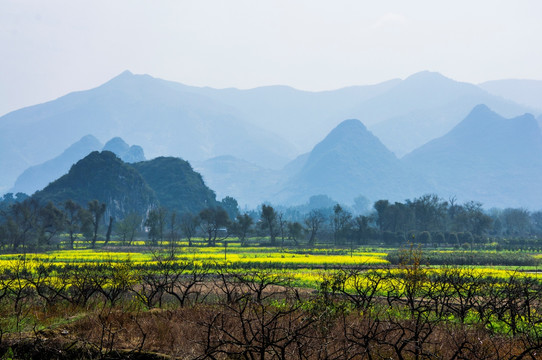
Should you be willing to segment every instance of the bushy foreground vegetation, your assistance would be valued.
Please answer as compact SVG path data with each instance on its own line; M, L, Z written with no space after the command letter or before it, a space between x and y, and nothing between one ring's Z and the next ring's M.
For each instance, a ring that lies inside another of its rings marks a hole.
M193 259L187 260L182 253L167 251L133 254L78 250L34 255L6 255L1 259L0 304L0 348L4 356L46 358L164 358L168 356L186 359L377 359L381 358L420 359L509 359L536 358L542 349L542 280L536 273L449 266L429 267L423 265L423 253L411 248L397 253L400 263L396 266L357 263L325 270L320 268L269 268L262 264L252 268L235 266L235 262ZM266 253L260 249L252 248L254 257ZM218 254L219 248L196 256ZM352 257L371 257L357 251ZM325 250L312 256L326 257ZM352 256L334 254L345 260Z

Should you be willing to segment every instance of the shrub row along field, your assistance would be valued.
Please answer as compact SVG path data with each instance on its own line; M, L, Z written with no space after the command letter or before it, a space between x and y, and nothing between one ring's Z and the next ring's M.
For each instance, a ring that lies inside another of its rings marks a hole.
M155 252L143 253L80 251L67 251L30 255L3 255L0 260L0 356L30 358L162 358L166 356L185 359L356 359L398 358L403 359L505 359L538 358L542 349L542 280L537 274L505 270L445 266L432 268L424 266L421 252L410 249L398 253L400 266L386 264L385 254L362 251L340 253L322 249L306 255L292 250L279 253L275 249L255 248L244 251L231 247L223 260L223 248L207 249L197 252ZM361 263L366 257L381 260ZM328 258L333 268L323 269ZM264 266L265 262L284 266ZM258 259L251 264L245 259ZM337 263L347 264L342 269Z
M469 266L476 265L493 265L517 267L524 266L530 266L530 267L542 265L542 258L527 253L517 252L476 251L425 251L422 258L422 262L426 264L437 265L465 265ZM400 263L401 259L401 251L392 251L385 257L389 262L396 265Z

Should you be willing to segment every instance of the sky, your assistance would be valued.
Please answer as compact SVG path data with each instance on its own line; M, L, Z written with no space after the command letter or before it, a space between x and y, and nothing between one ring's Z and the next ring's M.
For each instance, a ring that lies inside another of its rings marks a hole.
M416 0L379 1L343 0L277 0L273 1L209 0L175 1L105 0L0 0L0 116L16 109L55 99L70 92L96 87L125 70L197 86L249 88L280 84L313 91L334 89L352 85L372 84L395 78L403 78L423 70L436 71L456 80L477 83L490 80L516 78L542 80L542 0L456 0L452 1Z

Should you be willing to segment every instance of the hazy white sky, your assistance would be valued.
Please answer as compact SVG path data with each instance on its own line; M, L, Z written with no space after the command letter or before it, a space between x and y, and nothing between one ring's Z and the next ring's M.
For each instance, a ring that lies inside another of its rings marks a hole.
M95 87L126 69L192 85L247 88L265 85L283 84L306 90L332 89L350 85L375 83L425 70L437 71L456 80L472 82L509 78L542 79L542 1L536 0L372 1L348 0L291 0L277 1L203 0L181 1L96 0L90 1L68 0L0 0L0 115L18 108L50 100L72 91Z

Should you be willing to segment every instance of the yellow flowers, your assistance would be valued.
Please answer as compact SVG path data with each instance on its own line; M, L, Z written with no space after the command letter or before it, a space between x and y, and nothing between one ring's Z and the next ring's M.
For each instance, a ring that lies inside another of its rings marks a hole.
M228 249L226 256L220 246L210 248L183 248L176 252L175 260L181 262L187 261L204 263L209 262L226 262L232 266L252 267L250 266L292 267L335 266L339 265L346 266L388 264L385 253L353 252L352 256L346 255L328 255L323 251L318 251L314 254L300 254L286 251L278 252L276 248L244 248ZM151 263L156 260L154 254L137 252L109 252L85 249L86 250L67 250L51 252L44 254L28 254L24 255L27 261L46 260L59 265L71 263L84 264L95 264L105 262L121 262L129 260L137 264L146 263ZM0 255L0 269L11 262L20 259L22 254L12 254L8 255Z

